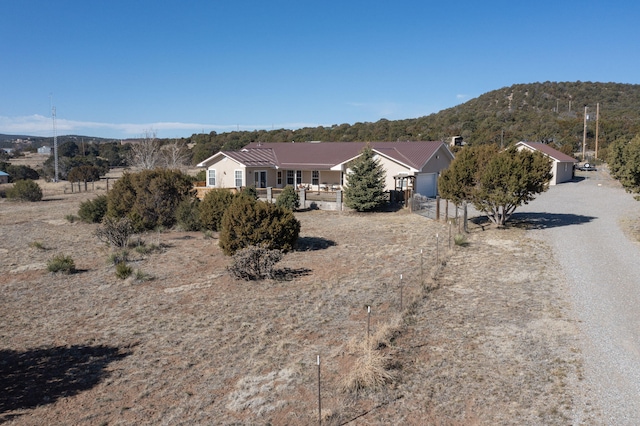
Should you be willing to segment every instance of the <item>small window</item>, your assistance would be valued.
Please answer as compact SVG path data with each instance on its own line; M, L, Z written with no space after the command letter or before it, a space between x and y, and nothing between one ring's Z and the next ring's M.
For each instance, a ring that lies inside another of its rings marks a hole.
M277 171L277 184L278 186L282 186L282 171Z
M292 170L287 170L287 185L295 185L295 172Z
M216 185L216 170L214 169L209 169L208 172L208 186L212 186L215 187Z
M312 172L312 185L318 185L319 183L319 177L320 179L319 171L315 170L313 171Z
M298 185L302 184L302 171L298 170L297 172L296 170L296 185Z
M243 177L242 170L235 170L235 187L242 187L243 185Z

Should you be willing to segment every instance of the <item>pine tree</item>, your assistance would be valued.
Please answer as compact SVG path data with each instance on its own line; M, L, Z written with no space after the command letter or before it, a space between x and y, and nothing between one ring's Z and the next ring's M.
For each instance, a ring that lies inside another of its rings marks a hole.
M345 203L348 207L360 212L371 211L378 209L385 203L387 199L384 192L385 186L385 172L378 160L374 158L374 152L368 144L363 150L360 156L355 160L351 166L352 171L348 176L348 180L345 190Z

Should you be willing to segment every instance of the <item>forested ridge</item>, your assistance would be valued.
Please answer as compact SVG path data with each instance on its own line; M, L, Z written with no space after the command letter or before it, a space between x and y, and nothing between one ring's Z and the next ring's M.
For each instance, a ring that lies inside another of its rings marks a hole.
M228 132L224 133L194 134L185 141L196 144L193 148L193 161L198 162L221 150L236 150L251 142L334 141L448 140L453 136L461 136L471 145L491 143L507 145L523 140L551 143L564 152L580 151L583 137L584 106L588 106L589 119L587 137L588 148L593 148L595 142L596 120L596 104L600 106L598 133L599 148L605 151L608 144L619 138L629 139L640 133L640 85L613 83L578 82L553 82L518 84L489 92L460 105L423 117L391 121L384 119L374 122L332 125L292 130L284 129Z

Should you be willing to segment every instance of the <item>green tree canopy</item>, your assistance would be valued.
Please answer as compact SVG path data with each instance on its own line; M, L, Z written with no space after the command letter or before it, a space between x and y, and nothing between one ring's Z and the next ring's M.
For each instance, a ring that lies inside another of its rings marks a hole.
M374 157L374 152L368 144L363 150L360 156L353 161L347 183L345 187L345 205L360 212L371 211L378 209L386 202L386 197L384 193L385 183L385 172L381 164Z
M611 144L608 155L608 162L610 170L613 176L616 177L627 191L636 193L640 192L640 134L628 141L623 138L618 139Z
M299 234L301 224L295 217L292 211L286 208L277 206L273 204L254 200L246 196L240 195L235 197L223 216L219 240L219 245L225 254L231 255L244 248L251 246L257 246L269 249L277 249L286 252L294 249Z
M476 208L486 214L488 218L498 226L503 226L518 207L533 200L537 194L546 191L552 175L550 160L540 153L523 150L519 151L514 147L501 151L487 147L467 147L462 150L447 170L442 173L439 184L439 189L442 196L451 199L455 202L466 201L472 202Z
M115 184L113 188L108 194L107 216L119 218L127 217L131 220L136 231L155 228L159 226L170 227L174 225L176 221L175 213L178 206L183 200L192 195L193 189L189 176L178 171L162 169L144 170L138 173L125 173Z

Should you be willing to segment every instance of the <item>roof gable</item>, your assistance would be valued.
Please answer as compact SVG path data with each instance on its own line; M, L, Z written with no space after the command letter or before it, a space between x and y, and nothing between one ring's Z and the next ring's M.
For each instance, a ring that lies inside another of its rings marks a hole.
M555 149L546 144L539 142L535 142L521 141L516 144L516 146L522 146L527 147L533 150L538 151L551 158L559 162L577 162L574 158Z

